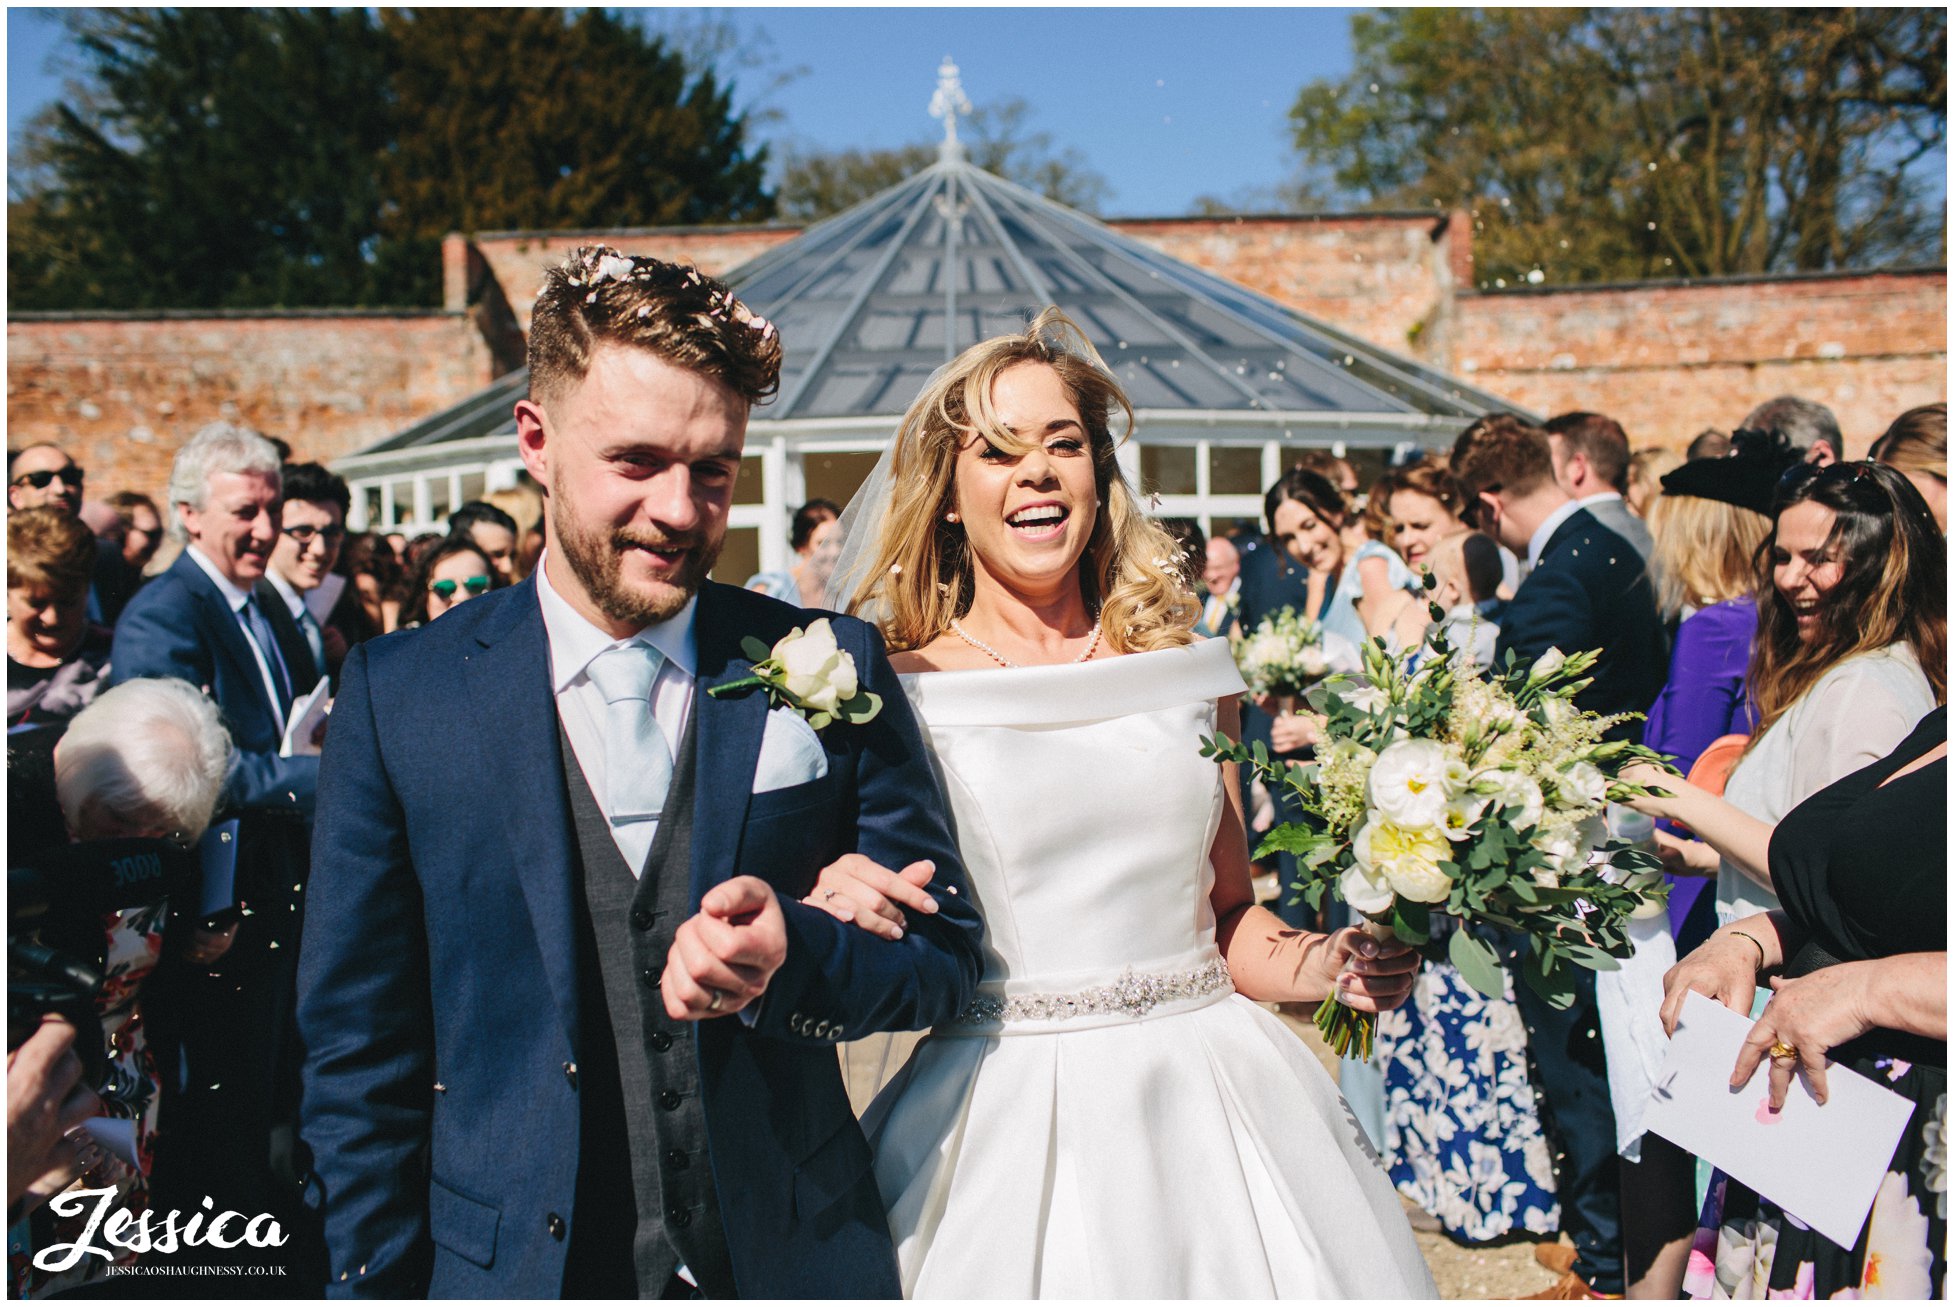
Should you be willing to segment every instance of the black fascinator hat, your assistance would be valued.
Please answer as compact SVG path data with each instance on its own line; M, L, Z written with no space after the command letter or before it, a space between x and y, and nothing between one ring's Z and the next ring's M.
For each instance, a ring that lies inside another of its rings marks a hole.
M1688 462L1661 478L1664 494L1688 495L1732 504L1770 517L1776 492L1784 473L1802 461L1800 453L1791 447L1785 436L1780 432L1741 429L1733 433L1731 450L1725 457Z

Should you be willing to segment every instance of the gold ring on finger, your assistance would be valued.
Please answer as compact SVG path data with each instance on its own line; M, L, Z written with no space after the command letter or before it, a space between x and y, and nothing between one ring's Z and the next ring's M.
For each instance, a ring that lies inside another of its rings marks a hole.
M1793 1045L1781 1039L1773 1043L1769 1051L1769 1056L1775 1060L1799 1060L1798 1049Z

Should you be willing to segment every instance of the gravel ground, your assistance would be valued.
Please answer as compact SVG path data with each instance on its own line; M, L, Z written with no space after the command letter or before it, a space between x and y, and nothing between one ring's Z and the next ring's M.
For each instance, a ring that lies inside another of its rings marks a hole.
M1520 1297L1548 1287L1557 1278L1533 1261L1533 1243L1524 1239L1498 1246L1462 1246L1435 1232L1417 1231L1415 1237L1429 1264L1443 1299L1507 1299ZM875 1090L898 1070L920 1035L876 1036L841 1046L841 1057L851 1096L858 1114L865 1107ZM1337 1063L1308 1019L1277 1013L1315 1053L1334 1077ZM1416 1210L1414 1203L1403 1202L1408 1213Z

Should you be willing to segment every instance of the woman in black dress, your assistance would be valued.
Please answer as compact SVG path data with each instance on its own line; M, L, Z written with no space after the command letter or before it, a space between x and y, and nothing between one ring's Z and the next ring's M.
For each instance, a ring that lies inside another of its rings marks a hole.
M1686 993L1695 990L1747 1015L1759 974L1772 971L1774 995L1755 1024L1732 1075L1739 1084L1768 1059L1771 1101L1781 1107L1793 1073L1804 1074L1815 1098L1826 1099L1825 1067L1842 1064L1916 1103L1860 1238L1850 1249L1836 1245L1720 1172L1714 1177L1684 1286L1696 1298L1869 1296L1919 1298L1944 1296L1946 1221L1946 707L1930 713L1892 755L1821 790L1787 814L1770 835L1769 866L1783 908L1730 923L1668 973L1662 1016L1672 1033ZM1788 1047L1796 1056L1770 1056Z

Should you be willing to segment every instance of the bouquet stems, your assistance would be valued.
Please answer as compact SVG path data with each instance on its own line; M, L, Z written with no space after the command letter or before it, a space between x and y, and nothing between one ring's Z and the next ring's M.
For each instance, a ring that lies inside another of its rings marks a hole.
M1313 1021L1332 1050L1340 1056L1353 1056L1363 1061L1369 1061L1373 1052L1376 1023L1376 1014L1355 1011L1333 995L1319 1005ZM1393 941L1396 937L1389 926L1365 917L1361 927L1367 935L1380 942Z

